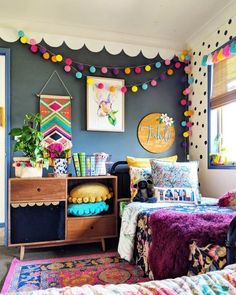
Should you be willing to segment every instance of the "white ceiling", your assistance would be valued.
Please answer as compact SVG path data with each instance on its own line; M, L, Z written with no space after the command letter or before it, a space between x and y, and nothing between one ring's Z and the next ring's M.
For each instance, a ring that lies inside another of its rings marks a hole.
M41 0L37 1L29 0L7 0L1 1L0 14L0 28L13 29L17 31L22 29L26 32L37 32L65 36L82 37L101 40L106 40L134 44L144 44L151 47L158 46L173 48L183 48L187 39L193 36L197 32L210 20L220 15L221 11L235 0L125 0Z

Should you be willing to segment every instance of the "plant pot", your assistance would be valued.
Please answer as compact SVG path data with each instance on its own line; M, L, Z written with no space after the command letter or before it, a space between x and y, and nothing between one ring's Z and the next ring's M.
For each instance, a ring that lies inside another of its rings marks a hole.
M43 173L43 167L33 167L19 166L19 167L14 164L13 165L15 168L15 177L24 178L29 178L42 177ZM16 162L20 163L21 162L25 163L30 161L30 158L26 157L14 157L13 159L16 164Z
M57 158L55 159L54 160L54 175L57 176L67 176L68 172L68 166L67 159L63 158Z

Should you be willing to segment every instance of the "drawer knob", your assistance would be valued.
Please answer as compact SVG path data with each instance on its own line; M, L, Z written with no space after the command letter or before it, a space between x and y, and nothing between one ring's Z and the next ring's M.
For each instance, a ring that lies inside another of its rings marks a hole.
M92 230L95 228L92 226L89 228Z
M37 191L40 192L42 190L39 188L37 188Z

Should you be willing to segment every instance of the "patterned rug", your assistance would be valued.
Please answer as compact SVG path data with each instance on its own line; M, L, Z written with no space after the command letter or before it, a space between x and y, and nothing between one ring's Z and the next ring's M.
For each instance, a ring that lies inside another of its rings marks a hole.
M134 283L148 281L148 278L143 278L143 271L136 266L131 264L120 258L117 253L100 253L98 254L73 257L48 259L29 261L20 261L16 259L13 260L9 271L3 286L2 293L37 290L51 288L53 287L60 288L67 286L81 286L85 284L95 285L96 284L103 284Z

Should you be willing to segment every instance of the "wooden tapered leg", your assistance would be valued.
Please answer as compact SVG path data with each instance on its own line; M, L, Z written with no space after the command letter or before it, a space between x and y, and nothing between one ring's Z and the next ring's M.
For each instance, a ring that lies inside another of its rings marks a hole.
M102 251L105 252L106 251L105 246L105 239L103 238L101 239L102 247Z
M25 246L21 246L20 249L20 260L23 260L24 258L25 250Z

